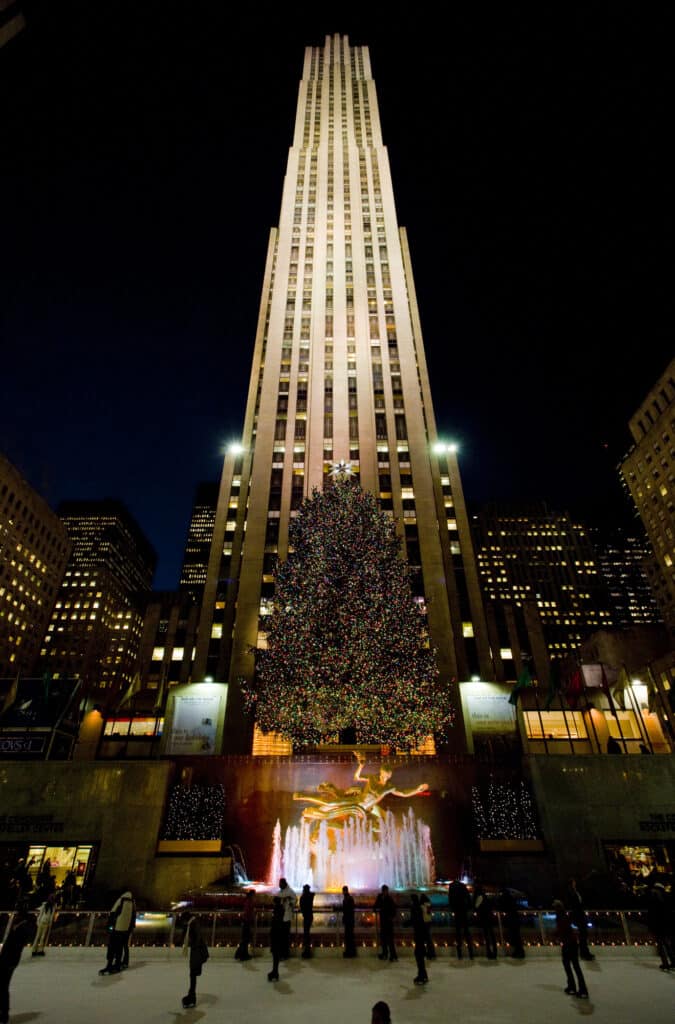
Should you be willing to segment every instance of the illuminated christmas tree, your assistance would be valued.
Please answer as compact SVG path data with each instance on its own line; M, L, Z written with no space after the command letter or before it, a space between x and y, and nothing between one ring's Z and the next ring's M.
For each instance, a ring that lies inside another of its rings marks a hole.
M334 741L388 744L397 749L413 749L429 736L443 732L453 719L449 696L440 689L434 651L430 646L424 616L412 594L407 564L400 556L401 542L390 519L378 509L374 496L362 490L347 468L336 474L322 493L316 490L303 502L289 529L289 557L277 567L273 610L266 623L267 649L257 651L255 682L250 687L243 683L247 704L262 731L281 733L299 747Z

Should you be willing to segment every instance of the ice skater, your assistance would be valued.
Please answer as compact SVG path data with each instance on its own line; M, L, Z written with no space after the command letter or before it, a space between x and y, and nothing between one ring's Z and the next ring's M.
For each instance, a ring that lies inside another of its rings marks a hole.
M565 990L565 994L577 996L582 999L588 999L588 992L584 976L579 963L579 946L574 928L571 914L566 910L561 900L553 900L553 908L556 912L556 929L561 945L562 961L566 976L567 984Z
M273 898L272 917L270 928L270 949L273 960L272 970L267 974L267 981L278 981L279 977L278 968L285 946L284 911L282 900L278 895Z
M411 893L411 923L413 928L414 942L414 954L417 965L417 974L413 981L415 985L425 985L428 981L425 959L426 953L426 931L424 917L419 895L415 893Z

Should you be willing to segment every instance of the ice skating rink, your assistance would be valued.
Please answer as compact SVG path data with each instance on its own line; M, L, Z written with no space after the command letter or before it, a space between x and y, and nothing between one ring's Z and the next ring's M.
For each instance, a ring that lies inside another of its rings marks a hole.
M425 988L414 986L415 964L410 948L401 950L397 964L379 962L374 949L360 949L358 959L343 961L340 950L318 950L311 960L302 960L298 954L280 965L280 982L268 983L266 976L271 964L267 949L243 965L233 959L233 949L214 949L199 981L197 1007L183 1011L180 998L187 992L187 964L179 949L132 948L129 969L118 975L99 977L98 971L105 963L104 949L48 948L45 958L32 958L28 948L11 982L11 1024L172 1024L205 1021L240 1024L318 1022L322 1024L370 1024L371 1005L383 998L391 1007L393 1024L452 1022L466 1024L511 1022L553 1024L589 1017L597 1024L671 1024L675 1019L675 972L661 972L654 948L596 949L596 961L582 964L591 995L587 1002L563 994L565 980L558 949L529 950L525 960L456 960L452 951L445 950L428 966L430 981Z

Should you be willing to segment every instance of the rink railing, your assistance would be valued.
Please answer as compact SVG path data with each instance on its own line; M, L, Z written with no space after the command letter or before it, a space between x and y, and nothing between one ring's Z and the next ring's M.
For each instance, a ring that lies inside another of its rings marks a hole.
M597 947L621 947L653 945L654 939L647 925L646 911L638 910L587 911L589 945ZM57 910L49 932L47 947L99 947L108 945L108 911ZM167 948L182 944L183 929L178 922L181 910L139 912L131 941L131 946ZM200 921L202 933L211 948L233 948L238 945L241 932L241 914L235 910L194 911ZM555 931L555 912L547 909L519 911L520 934L525 948L558 946ZM345 940L341 912L336 907L320 907L315 910L311 933L312 945L317 948L340 948ZM377 947L379 938L377 914L371 909L357 909L355 913L355 939L358 947ZM450 912L434 910L431 928L432 939L439 952L454 947L454 925ZM253 933L253 947L268 948L271 909L261 908L256 911ZM412 931L409 912L401 907L395 925L395 939L398 946L412 946ZM494 933L501 952L507 954L509 932L502 913L494 912ZM296 911L292 935L295 948L302 946L302 916ZM471 922L471 937L478 954L483 946L483 932L477 922ZM3 941L11 924L14 911L0 912L0 937Z

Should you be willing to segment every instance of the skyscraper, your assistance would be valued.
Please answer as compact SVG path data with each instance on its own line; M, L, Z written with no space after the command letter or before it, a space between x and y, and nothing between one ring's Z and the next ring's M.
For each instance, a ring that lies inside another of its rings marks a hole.
M524 503L487 503L475 518L475 540L485 602L536 606L550 658L564 658L574 653L592 631L612 625L609 595L586 527L565 513L554 511L543 502Z
M0 454L0 676L32 673L63 575L70 550L70 545L65 527L56 514L7 459Z
M288 524L303 498L322 485L334 464L345 463L394 519L413 573L414 589L436 646L442 685L450 686L474 673L492 679L492 667L469 526L455 451L438 441L406 232L398 225L387 151L382 141L378 105L368 49L337 35L325 39L324 46L306 48L292 144L289 153L278 227L272 228L268 247L242 443L225 458L201 617L194 680L207 676L230 683L225 739L227 751L252 749L244 723L237 680L254 672L253 648L264 643L265 617L273 597L273 565L288 554Z
M200 602L207 576L208 564L215 521L218 498L218 483L211 481L198 483L195 492L192 511L186 542L180 578L179 588L182 592L190 594L196 602Z
M673 407L675 400L675 359L672 359L630 420L629 427L634 443L620 467L620 474L640 516L653 549L653 557L647 565L651 587L665 623L672 633L675 629L675 502L673 494L673 466L675 458Z
M105 499L62 502L57 511L66 529L72 548L41 652L43 669L56 678L66 676L82 681L83 695L104 704L114 700L130 685L137 656L145 605L151 588L156 562L156 554L126 507L119 501Z

